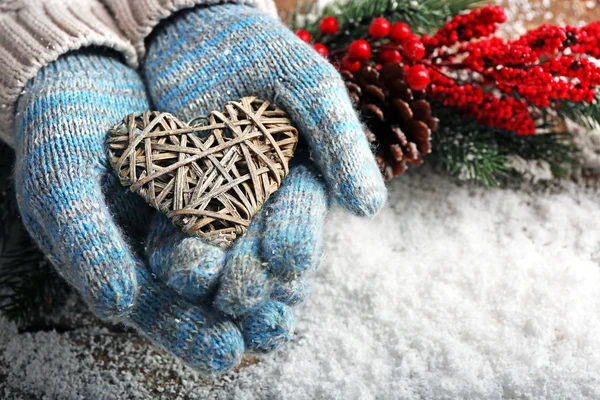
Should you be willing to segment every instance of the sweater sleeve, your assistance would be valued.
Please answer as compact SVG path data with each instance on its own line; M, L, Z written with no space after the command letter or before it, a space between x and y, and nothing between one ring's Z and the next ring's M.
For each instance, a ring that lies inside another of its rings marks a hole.
M228 2L243 3L255 6L276 17L276 9L272 0L0 0L0 139L14 148L14 115L18 98L28 81L37 75L40 70L63 54L88 46L99 46L111 48L121 53L128 64L136 68L145 51L144 40L161 20L180 10L198 5L207 5Z
M138 57L132 44L120 30L106 7L98 0L1 0L0 5L0 139L14 147L14 115L18 98L28 81L37 75L40 69L58 58L62 54L88 46L102 46L111 48L121 52L128 63L133 66L137 65Z
M119 26L124 33L134 45L139 56L142 57L145 53L145 47L144 40L158 23L178 11L196 6L229 3L244 4L257 7L266 13L277 18L277 10L273 0L102 0L112 12L116 19Z

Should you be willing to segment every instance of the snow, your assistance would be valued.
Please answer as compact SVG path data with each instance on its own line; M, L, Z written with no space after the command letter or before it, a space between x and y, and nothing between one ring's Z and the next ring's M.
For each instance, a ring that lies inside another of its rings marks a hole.
M600 217L597 189L568 183L488 190L458 183L446 176L422 168L396 180L391 186L389 206L374 220L362 220L334 211L329 218L325 259L313 283L311 298L297 309L297 332L292 343L284 349L226 376L203 379L130 331L86 322L67 332L18 333L12 324L0 319L0 397L66 399L176 398L239 399L409 399L413 398L530 399L600 398L600 245L596 224Z
M68 321L59 325L70 327L62 331L19 333L14 325L0 317L0 399L137 399L154 398L177 399L447 399L563 399L600 398L600 244L596 221L600 220L597 189L567 182L487 191L458 183L449 178L423 169L409 173L392 183L389 205L375 220L361 220L336 211L331 214L327 236L326 257L313 283L312 293L307 303L297 308L297 331L292 343L274 355L246 361L247 366L222 377L202 378L134 333L98 322L74 304L65 311ZM557 24L576 23L597 8L593 1L557 2L551 11L549 0L495 0L499 4L508 4L509 37L524 32L528 26L550 21ZM576 136L585 166L600 166L600 136L596 133ZM547 166L514 159L512 163L536 182L547 175Z

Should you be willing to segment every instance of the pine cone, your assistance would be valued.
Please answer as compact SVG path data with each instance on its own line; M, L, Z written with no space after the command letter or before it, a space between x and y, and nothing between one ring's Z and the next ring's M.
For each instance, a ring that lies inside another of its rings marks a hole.
M385 179L389 180L395 176L402 174L406 170L407 165L418 166L422 163L422 157L431 151L430 135L437 127L438 121L431 114L430 106L425 98L425 91L412 91L404 80L404 68L402 63L391 63L383 66L380 71L369 65L363 67L359 72L353 73L345 70L341 71L351 98L360 112L368 128L367 135L370 143L376 144L375 155Z

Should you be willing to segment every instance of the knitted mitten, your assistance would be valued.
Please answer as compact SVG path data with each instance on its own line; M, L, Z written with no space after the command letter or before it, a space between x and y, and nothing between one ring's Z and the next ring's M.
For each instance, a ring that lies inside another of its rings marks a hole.
M258 215L254 217L245 235L235 241L233 247L226 252L208 245L196 237L189 237L171 225L163 215L157 215L149 232L147 251L152 271L178 293L192 301L202 301L217 290L214 306L235 318L239 325L246 345L246 350L250 352L267 353L277 349L291 338L294 326L294 320L290 307L302 302L308 294L308 271L317 268L327 207L327 200L324 185L312 167L302 164L292 166L289 175L284 179L280 188L268 201Z
M259 9L237 4L225 4L206 7L198 7L180 12L160 25L149 40L148 51L143 69L152 99L160 110L193 117L202 115L230 100L237 100L240 96L253 95L274 101L289 113L312 151L311 156L321 171L329 188L340 204L358 215L373 215L382 207L386 197L386 190L381 176L343 82L336 70L309 45L300 40L278 20L264 15Z
M127 113L144 111L149 108L142 82L138 74L110 56L74 53L63 57L46 67L31 81L19 99L16 120L17 159L15 169L18 201L24 222L30 233L64 278L80 292L94 310L102 317L121 321L135 328L154 342L202 372L223 372L239 364L244 350L243 339L237 325L209 306L195 305L153 275L127 242L125 232L132 236L131 243L140 243L141 234L147 231L150 219L149 209L140 197L123 189L114 175L108 170L105 143L107 129ZM256 336L282 308L273 306L247 322ZM216 250L197 257L206 264L207 273L220 268L211 264L222 262Z
M345 206L359 214L370 215L380 208L385 198L385 188L343 84L336 71L312 49L301 42L279 22L264 16L253 8L237 5L219 5L206 8L199 7L181 12L160 25L148 42L148 50L142 69L156 109L170 112L184 120L203 115L229 101L250 95L272 100L288 112L312 149L312 158L317 161L331 188ZM293 324L288 305L295 304L305 297L309 285L303 277L305 271L314 269L318 261L328 200L320 175L308 160L293 166L289 175L250 226L247 233L225 254L225 266L220 278L214 305L220 310L236 318L239 323L248 349L259 352L268 352L287 340ZM217 285L192 250L204 246L197 238L185 239L186 246L166 238L172 235L157 226L169 227L156 220L151 241L157 243L150 257L154 271L180 293L191 298L199 298Z

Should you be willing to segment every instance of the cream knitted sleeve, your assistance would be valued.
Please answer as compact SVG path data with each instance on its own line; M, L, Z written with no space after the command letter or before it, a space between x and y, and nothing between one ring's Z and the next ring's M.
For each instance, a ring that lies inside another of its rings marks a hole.
M0 139L14 147L14 116L17 100L27 82L35 76L42 67L55 60L62 54L88 46L101 46L111 48L121 53L127 63L133 67L137 67L140 58L144 52L144 39L159 22L178 10L202 4L214 4L224 2L216 0L0 0ZM254 5L273 15L276 13L272 0L240 0L236 1Z
M180 10L198 5L205 5L229 3L247 4L258 8L270 15L277 16L277 11L273 0L102 0L112 12L125 35L129 38L134 45L140 58L145 52L144 40L161 20L166 18Z
M105 6L97 0L1 0L0 5L0 139L14 147L13 124L16 102L27 82L36 75L41 68L67 52L87 46L105 46L121 52L129 64L137 65L137 55L131 43L120 30Z

